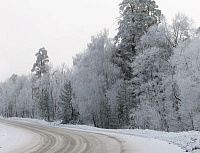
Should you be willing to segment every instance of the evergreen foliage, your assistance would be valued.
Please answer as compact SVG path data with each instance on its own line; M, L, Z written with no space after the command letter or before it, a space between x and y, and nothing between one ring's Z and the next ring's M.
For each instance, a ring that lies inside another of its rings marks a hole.
M47 65L49 61L49 59L47 58L49 58L47 54L47 50L43 47L44 48L40 48L39 50L35 55L37 58L36 62L35 62L31 71L36 73L34 74L39 78L43 76L44 74L48 73L49 69L48 65Z
M119 26L118 28L118 32L115 38L116 42L118 45L116 52L114 56L115 56L114 62L120 67L123 75L122 77L126 80L130 80L132 77L132 73L133 71L131 66L130 63L132 63L134 59L137 54L136 46L137 44L140 40L141 36L147 32L148 28L152 26L152 25L156 25L161 22L160 21L161 12L158 8L155 1L149 0L123 0L123 1L120 5L120 17L118 22Z
M60 97L61 101L59 103L60 108L62 109L62 113L61 117L63 121L61 122L65 124L72 122L71 121L75 118L73 117L77 118L75 110L72 105L72 96L73 98L72 89L71 83L70 81L67 83L65 83L63 89L61 90Z

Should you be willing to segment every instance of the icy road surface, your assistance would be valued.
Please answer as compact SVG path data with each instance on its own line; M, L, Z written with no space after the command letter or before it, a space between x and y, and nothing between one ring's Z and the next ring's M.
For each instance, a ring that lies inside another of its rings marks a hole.
M171 145L166 142L158 140L147 138L142 138L134 136L112 133L97 132L91 131L86 131L56 127L51 126L39 125L17 121L6 120L4 119L0 119L0 152L3 153L51 153L181 153L185 152L176 146Z

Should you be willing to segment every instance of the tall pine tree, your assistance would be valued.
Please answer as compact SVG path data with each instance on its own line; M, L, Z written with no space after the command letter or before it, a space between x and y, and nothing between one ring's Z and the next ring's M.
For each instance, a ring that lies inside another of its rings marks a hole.
M62 113L61 117L63 121L61 122L65 124L71 122L69 121L73 120L74 110L72 104L72 88L70 80L69 82L64 84L64 88L61 91L60 98L61 100L59 104L62 109Z
M39 50L35 55L37 58L36 62L35 62L31 71L34 72L35 72L36 76L39 78L45 74L48 73L49 69L48 65L49 59L48 55L47 54L47 50L43 47L44 48L40 48Z
M137 43L139 42L141 37L148 29L150 27L153 25L158 24L160 21L161 11L157 9L158 7L155 1L151 0L123 0L123 1L120 5L120 18L118 24L119 24L118 31L118 32L115 38L117 46L118 46L116 52L114 56L114 62L121 68L122 74L122 78L126 80L130 80L132 77L132 69L130 65L133 61L134 57L137 53L136 48Z

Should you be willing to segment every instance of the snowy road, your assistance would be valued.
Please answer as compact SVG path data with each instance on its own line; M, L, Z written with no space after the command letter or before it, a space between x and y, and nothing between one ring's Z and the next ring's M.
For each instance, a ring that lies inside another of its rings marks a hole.
M11 121L0 119L0 152L5 153L29 153L33 152L38 153L162 153L184 153L181 149L176 146L170 145L168 143L161 141L152 139L148 139L131 136L111 133L106 133L100 132L96 133L91 131L83 131L57 127L38 125L27 123L15 121Z

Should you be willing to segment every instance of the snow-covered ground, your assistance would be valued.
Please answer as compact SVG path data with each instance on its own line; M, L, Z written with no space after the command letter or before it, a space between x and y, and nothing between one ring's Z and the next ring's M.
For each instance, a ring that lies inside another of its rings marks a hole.
M29 131L19 128L12 127L4 124L0 124L0 153L11 153L13 152L13 148L15 148L15 151L18 150L19 147L23 147L24 149L31 143L33 146L35 143L34 141L37 136L35 133L32 133Z
M172 132L164 132L149 130L144 130L134 129L136 130L128 129L102 129L84 125L65 125L61 124L58 122L52 122L50 123L43 120L31 119L23 118L9 118L9 120L18 120L35 124L64 127L78 130L91 131L101 133L106 133L115 137L119 137L124 140L126 140L129 142L133 142L134 146L132 146L136 149L136 153L166 153L178 153L185 152L196 153L200 153L200 132L194 131L176 133ZM125 147L127 148L132 144L124 144L129 146ZM144 144L148 144L149 145L141 146ZM153 150L153 152L149 152L149 150ZM159 148L164 148L160 151ZM0 142L2 142L1 137L0 138ZM180 151L182 150L179 148L181 148L185 151ZM0 129L0 135L2 134ZM156 147L158 146L163 146L161 147Z

